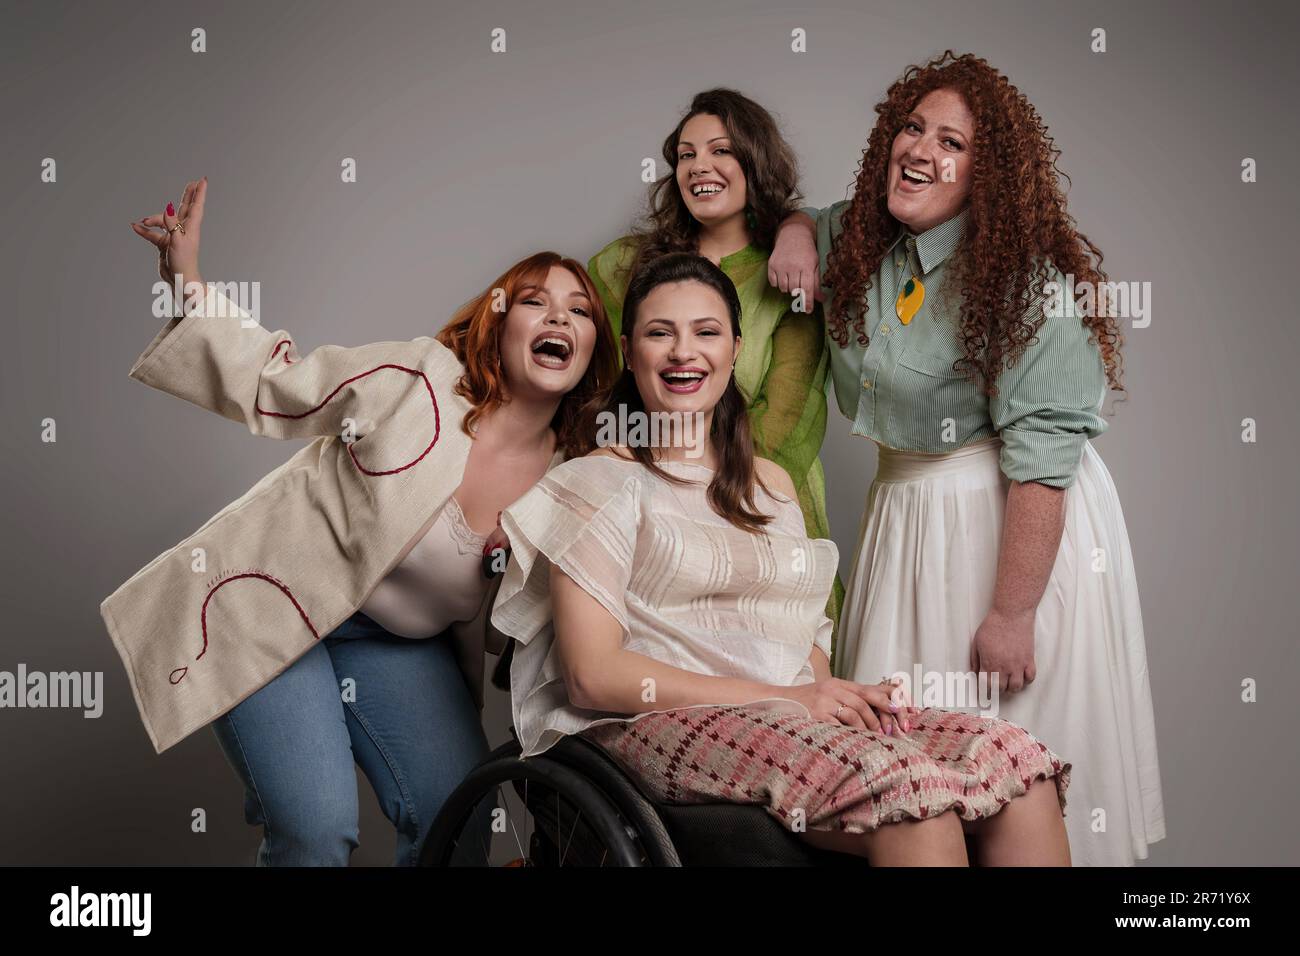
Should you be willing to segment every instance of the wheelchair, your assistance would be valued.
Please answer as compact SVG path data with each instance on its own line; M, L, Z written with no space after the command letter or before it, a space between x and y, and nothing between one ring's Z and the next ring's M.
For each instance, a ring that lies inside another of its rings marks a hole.
M522 760L520 743L511 727L512 740L495 749L449 796L431 827L421 849L420 866L660 866L867 866L865 859L815 848L784 828L760 806L725 803L667 804L652 800L602 749L582 736L566 736L543 754ZM507 691L511 644L493 669L492 684Z

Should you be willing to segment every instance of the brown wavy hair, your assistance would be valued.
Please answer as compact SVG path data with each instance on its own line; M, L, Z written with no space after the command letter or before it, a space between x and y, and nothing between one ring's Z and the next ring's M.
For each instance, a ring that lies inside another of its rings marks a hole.
M1060 152L1041 117L1024 95L984 59L947 52L925 64L910 66L875 107L878 116L856 173L853 198L842 218L842 230L831 249L823 282L835 291L826 314L829 333L842 348L848 343L851 305L862 307L851 322L860 345L867 346L864 296L881 261L903 225L887 210L887 185L893 141L920 100L930 91L949 88L962 96L975 121L972 143L972 188L966 232L954 254L947 287L961 289L960 321L965 355L953 365L994 395L999 374L1022 356L1046 317L1033 318L1034 305L1041 302L1051 265L1077 281L1106 282L1101 251L1079 231L1067 208L1057 163ZM1100 349L1109 386L1122 393L1121 333L1112 315L1096 315L1082 318Z
M531 255L510 267L485 290L461 307L435 338L452 351L466 368L453 390L472 405L462 421L462 430L471 436L476 421L507 402L500 353L500 338L507 312L518 296L544 284L551 267L559 266L570 270L590 299L596 338L589 366L579 383L562 399L551 424L557 435L557 445L567 458L580 457L595 447L595 416L604 406L617 369L615 341L601 300L586 269L575 260L548 250ZM504 307L497 296L500 289Z
M758 534L773 519L759 510L755 501L755 482L770 491L757 474L746 402L732 375L714 411L708 439L718 458L719 466L707 489L708 500L716 514L743 530ZM741 306L735 286L722 270L706 258L687 252L678 252L659 257L637 272L628 288L623 307L623 333L631 341L641 304L653 289L665 284L693 281L702 283L720 295L727 307L733 339L741 336L740 324ZM632 371L625 368L615 383L607 408L610 413L617 415L620 405L629 413L646 411ZM646 443L628 447L635 460L669 482L686 485L689 481L664 471L655 461L652 448Z
M670 252L697 252L701 224L690 214L677 182L677 148L685 125L693 117L704 114L717 116L724 126L746 181L746 220L752 244L770 253L779 225L785 217L798 208L804 197L798 192L798 167L795 154L784 138L774 118L764 107L735 90L717 88L695 94L686 113L663 142L662 155L670 171L651 186L644 220L633 232L638 252L628 270L630 275L652 260Z

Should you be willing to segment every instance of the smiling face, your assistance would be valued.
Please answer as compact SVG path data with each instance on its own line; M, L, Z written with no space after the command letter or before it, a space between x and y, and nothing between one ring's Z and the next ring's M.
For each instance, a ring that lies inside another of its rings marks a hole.
M578 278L566 268L557 265L550 268L542 286L523 285L519 288L505 317L499 345L507 391L513 397L538 400L558 398L572 390L585 375L595 347L596 335L591 302Z
M952 218L966 206L972 189L972 168L971 149L974 131L974 120L962 96L950 89L938 89L926 94L918 103L893 141L887 183L888 212L917 235Z
M676 177L682 199L691 215L703 225L716 226L734 217L743 216L747 199L746 180L726 128L720 118L711 114L697 114L686 122L678 139Z
M733 335L730 315L725 301L715 290L697 280L661 284L650 291L638 308L630 342L626 334L621 340L626 359L647 412L712 413L728 385L741 340Z

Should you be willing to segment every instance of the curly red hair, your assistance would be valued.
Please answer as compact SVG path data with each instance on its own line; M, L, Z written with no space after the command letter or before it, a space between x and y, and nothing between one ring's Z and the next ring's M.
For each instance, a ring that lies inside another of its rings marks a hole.
M462 430L471 435L475 422L507 401L500 355L500 338L507 311L519 295L544 284L551 267L558 266L568 269L579 282L591 302L596 341L589 367L577 386L563 397L552 424L557 436L557 445L568 459L584 455L595 446L595 415L603 408L617 371L615 342L601 299L586 269L578 261L547 250L528 256L505 271L487 289L461 307L435 337L452 351L466 368L454 389L473 405L462 421Z
M966 232L953 256L948 282L961 290L960 324L965 354L954 366L993 394L1000 371L1018 361L1046 317L1032 308L1041 301L1051 265L1080 282L1105 283L1101 251L1079 231L1067 210L1056 162L1060 152L1041 117L1023 94L984 59L948 51L926 64L910 66L875 108L878 117L860 161L852 199L827 262L825 281L834 291L827 317L828 330L840 347L847 345L850 323L861 346L868 344L863 310L849 320L850 305L862 303L873 276L901 226L887 208L887 181L892 143L916 104L930 91L949 88L962 96L975 121L972 143L972 186ZM1083 318L1099 348L1110 388L1121 391L1121 334L1113 316L1102 314Z

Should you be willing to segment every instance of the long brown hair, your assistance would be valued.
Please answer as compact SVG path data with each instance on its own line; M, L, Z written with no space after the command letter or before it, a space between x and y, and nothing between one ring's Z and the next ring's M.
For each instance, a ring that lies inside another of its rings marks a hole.
M737 527L756 534L773 519L757 509L754 494L755 481L771 492L757 475L746 402L732 376L714 411L708 439L720 463L708 487L708 500L716 513ZM722 270L710 261L693 253L680 252L668 254L648 263L632 277L623 306L623 333L631 342L641 305L651 291L661 285L690 281L700 282L719 294L728 309L733 340L740 336L741 307L735 286ZM625 368L615 383L606 411L616 415L621 405L629 414L646 412L632 370ZM687 484L686 480L665 471L655 462L652 449L646 443L628 447L636 461L666 480L678 484Z
M461 307L435 338L454 352L466 369L454 391L472 403L462 422L462 430L472 436L475 422L508 401L504 388L504 375L500 354L500 338L506 315L518 295L543 284L551 268L559 265L571 271L590 300L597 339L589 365L580 382L562 398L551 425L557 436L557 445L567 459L582 456L594 446L595 416L603 406L616 371L616 344L601 300L585 268L575 260L548 250L531 255L510 267L485 290Z
M998 374L1020 358L1046 317L1032 318L1034 304L1042 301L1050 264L1079 282L1105 283L1101 251L1080 232L1067 210L1056 162L1060 152L1041 117L1023 94L984 59L948 51L926 64L910 66L875 107L878 117L860 161L853 198L842 219L842 229L829 255L824 282L835 290L826 315L828 331L841 347L848 343L850 307L860 307L851 324L861 346L867 345L864 297L875 272L902 225L888 211L886 192L893 141L920 99L935 89L951 89L962 96L975 121L972 149L972 188L966 232L954 255L948 288L961 290L960 322L965 354L954 366L994 395ZM1121 392L1121 333L1113 316L1097 315L1082 318L1098 343L1110 387Z
M746 220L753 245L770 252L781 220L798 208L803 198L798 191L798 168L795 155L771 114L757 102L732 89L718 88L698 93L673 131L664 140L662 154L670 172L656 181L651 188L644 220L634 232L638 252L627 272L634 275L644 264L670 252L697 251L701 226L688 209L677 182L678 146L684 126L695 116L704 114L717 116L725 128L734 153L746 179Z

